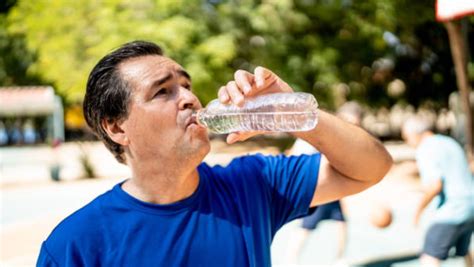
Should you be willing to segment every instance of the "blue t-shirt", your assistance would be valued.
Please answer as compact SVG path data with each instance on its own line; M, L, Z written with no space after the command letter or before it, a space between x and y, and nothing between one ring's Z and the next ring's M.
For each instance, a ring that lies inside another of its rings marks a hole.
M270 247L274 234L286 223L307 214L316 185L319 171L320 155L294 157L253 155L235 159L226 167L217 166L211 167L204 163L198 167L200 181L197 189L190 197L172 204L160 205L143 202L127 194L119 184L67 218L56 227L42 246L37 265L42 266L265 266L271 266Z
M427 184L431 183L437 179L441 179L443 184L441 193L439 195L438 207L434 215L432 223L447 223L458 224L474 218L474 179L470 171L466 157L460 145L453 139L449 137L441 135L435 135L424 138L417 149L416 156L417 163L420 173L422 183Z

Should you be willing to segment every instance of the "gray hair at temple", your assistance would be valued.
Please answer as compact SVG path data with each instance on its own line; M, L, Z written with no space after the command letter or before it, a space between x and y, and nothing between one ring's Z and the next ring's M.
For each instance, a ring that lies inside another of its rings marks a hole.
M432 130L434 126L431 120L427 118L417 115L416 115L409 117L403 124L402 129L405 133L412 134L416 134L418 135L423 133L427 131L431 131Z

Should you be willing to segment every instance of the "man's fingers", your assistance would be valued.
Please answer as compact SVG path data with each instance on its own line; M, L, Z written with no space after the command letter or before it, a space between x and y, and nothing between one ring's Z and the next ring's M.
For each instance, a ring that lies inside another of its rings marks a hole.
M246 133L242 132L238 132L236 133L231 133L227 136L227 140L226 140L228 144L232 144L237 142L240 141L244 141L249 138L257 134Z
M277 79L276 83L279 88L284 92L293 92L293 90L287 83L280 79Z
M227 136L226 141L228 144L232 144L238 141L239 138L237 133L231 133Z
M221 86L218 92L218 97L220 102L226 104L230 101L230 97L227 92L225 86Z
M244 98L243 94L240 90L236 83L233 80L226 85L226 90L231 99L232 103L233 103L238 106L242 106L244 102Z
M274 73L268 69L259 66L254 70L255 76L256 86L258 90L258 91L269 90L266 92L293 92L293 89L285 82L281 79Z
M252 89L252 84L254 79L254 75L246 71L242 70L239 70L234 73L234 79L237 85L244 94L248 94Z
M279 77L276 75L271 71L270 70L260 66L257 66L254 71L255 77L256 85L258 88L262 88L267 86L274 82Z
M259 66L255 69L253 74L243 70L239 70L234 73L234 81L231 81L219 89L218 96L220 102L227 104L230 102L240 107L244 105L245 98L251 97L262 94L285 92L292 92L293 90L275 74L268 69Z
M228 144L232 144L239 141L244 141L254 136L266 133L265 131L254 131L250 132L241 132L231 133L227 136L226 140Z

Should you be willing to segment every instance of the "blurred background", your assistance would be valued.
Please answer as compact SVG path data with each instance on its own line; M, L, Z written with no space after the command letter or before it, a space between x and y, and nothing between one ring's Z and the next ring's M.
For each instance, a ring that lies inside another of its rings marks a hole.
M0 266L33 266L41 243L60 220L129 175L129 170L116 162L112 156L87 128L82 113L82 101L89 72L102 56L126 42L138 39L153 41L164 48L165 54L180 63L192 76L194 91L204 105L216 97L217 89L231 79L236 69L252 70L259 65L270 68L298 91L313 93L324 110L335 111L348 101L356 102L363 108L361 126L385 143L396 163L384 181L369 191L348 198L348 239L346 261L357 265L387 257L416 255L421 247L423 228L413 228L412 223L415 203L418 199L419 179L414 159L414 151L401 142L400 128L405 118L413 114L423 115L434 123L436 132L452 136L465 148L466 154L472 156L472 139L474 96L471 90L474 79L474 62L471 57L474 47L474 7L444 18L434 1L382 0L353 1L349 0L227 0L113 0L107 1L85 0L78 1L58 0L1 0L0 5L0 169L1 221ZM295 140L286 135L272 135L258 138L242 144L227 146L222 137L212 135L212 152L204 159L211 164L224 164L237 155L258 152L274 154L287 152ZM334 257L333 225L327 221L313 233L303 251L300 262L307 265L329 265ZM393 220L390 226L382 229L370 224L369 205L381 198L392 208ZM284 264L285 241L297 222L286 225L274 240L274 265ZM397 262L401 266L418 266L416 259ZM459 260L452 259L445 266L463 266Z

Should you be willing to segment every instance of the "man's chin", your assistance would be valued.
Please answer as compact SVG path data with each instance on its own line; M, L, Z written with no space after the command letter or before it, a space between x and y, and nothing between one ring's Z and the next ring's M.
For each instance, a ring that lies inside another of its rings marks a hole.
M191 131L195 132L197 131L202 132L206 132L207 134L207 128L203 126L196 123L191 123L193 124L189 124L186 128L187 131Z
M203 140L198 149L201 154L202 152L203 158L209 153L211 148L209 138L206 136L205 140Z
M205 155L204 156L208 154L210 150L210 140L207 134L207 132L197 135L193 135L190 140L191 141L189 149L189 153L194 154L199 154L203 153Z
M194 146L190 148L185 152L186 156L186 158L192 162L197 166L203 161L205 157L209 154L210 150L210 143L209 141L201 143L199 146Z
M201 126L195 125L191 125L187 127L187 135L188 133L190 137L193 142L196 141L209 143L209 137L207 129Z

